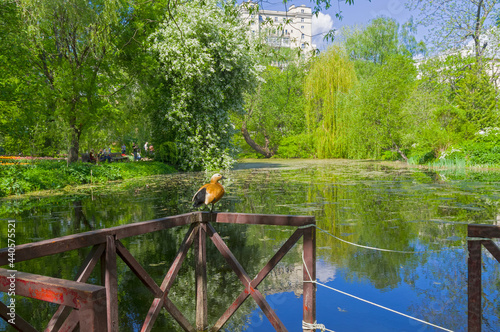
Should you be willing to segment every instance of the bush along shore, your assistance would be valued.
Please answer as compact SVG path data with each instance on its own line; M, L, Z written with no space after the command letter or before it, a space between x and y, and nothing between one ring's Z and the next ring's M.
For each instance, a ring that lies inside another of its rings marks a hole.
M96 164L78 162L67 165L66 160L30 160L18 159L5 161L0 158L0 197L24 194L30 192L42 190L59 189L69 186L96 183L104 183L109 181L113 181L160 174L168 174L176 172L175 168L169 165L159 162L152 161L142 162L108 163Z

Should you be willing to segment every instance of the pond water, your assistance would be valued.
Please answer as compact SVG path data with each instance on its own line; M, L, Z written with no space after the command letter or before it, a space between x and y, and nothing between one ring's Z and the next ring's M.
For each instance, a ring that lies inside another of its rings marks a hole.
M500 224L500 172L446 171L403 167L399 164L337 160L290 161L277 160L265 161L258 160L241 163L233 170L225 173L226 196L215 206L217 211L245 213L314 215L321 231L317 231L317 278L323 285L317 288L317 321L333 331L438 331L442 330L351 297L346 293L453 331L465 331L467 322L467 271L466 228L469 223ZM183 173L171 175L150 177L135 183L81 189L77 194L2 200L0 207L2 248L6 246L7 219L15 219L17 244L32 242L87 231L185 213L192 210L190 201L194 192L210 177L203 173ZM289 331L300 331L302 316L302 248L300 240L259 288ZM294 231L288 227L230 225L214 225L252 279ZM180 228L124 239L123 243L160 285L188 228ZM242 290L241 284L214 246L207 241L209 324L213 324ZM153 299L149 292L119 259L119 302L121 331L138 331ZM500 331L500 265L483 250L483 331ZM89 249L17 263L16 268L21 271L72 279ZM194 257L191 250L180 271L169 297L191 322L195 321ZM224 327L224 331L273 331L272 326L250 297ZM53 305L19 298L16 312L41 329L56 309ZM181 331L176 322L163 310L154 327L154 331ZM388 252L356 246L352 244L395 251L410 251L415 253ZM99 272L97 268L89 281L99 283ZM0 320L0 331L10 331L10 327Z

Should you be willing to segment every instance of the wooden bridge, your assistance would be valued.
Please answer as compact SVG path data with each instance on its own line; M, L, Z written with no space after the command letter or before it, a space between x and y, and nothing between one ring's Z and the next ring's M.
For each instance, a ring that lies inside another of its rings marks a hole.
M302 236L303 240L303 281L316 281L316 245L315 218L308 216L295 216L197 212L71 235L58 238L15 246L15 263L88 247L92 248L73 281L5 269L0 269L0 291L8 293L11 283L15 282L15 294L58 304L60 305L44 331L73 331L76 327L81 331L119 331L119 321L117 265L117 256L123 260L137 277L155 296L142 325L141 332L151 331L162 308L166 309L169 313L185 331L208 331L207 296L206 244L207 234L242 283L242 291L210 330L217 331L223 326L248 297L253 298L277 331L288 331L257 287L270 272ZM253 279L245 271L214 227L216 223L293 226L297 229ZM159 286L122 243L120 239L185 225L190 225L177 254L163 280ZM189 250L193 244L195 255L196 321L194 327L169 298L169 291ZM303 322L314 323L316 319L316 284L311 282L303 282ZM103 285L88 285L87 281L94 268L100 262ZM15 324L9 323L19 331L37 331L28 321L16 315ZM11 319L9 306L0 301L0 315L7 323ZM9 261L9 248L0 249L0 266L8 265Z

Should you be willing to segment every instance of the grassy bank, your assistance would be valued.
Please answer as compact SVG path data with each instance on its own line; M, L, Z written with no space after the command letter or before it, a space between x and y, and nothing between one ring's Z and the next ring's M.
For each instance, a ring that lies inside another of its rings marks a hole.
M0 197L4 197L10 195L23 194L34 191L65 188L64 187L84 184L99 183L160 174L168 174L176 172L173 167L160 162L155 162L151 161L145 162L107 163L97 165L86 163L75 163L68 166L64 160L44 160L42 161L19 161L0 164Z

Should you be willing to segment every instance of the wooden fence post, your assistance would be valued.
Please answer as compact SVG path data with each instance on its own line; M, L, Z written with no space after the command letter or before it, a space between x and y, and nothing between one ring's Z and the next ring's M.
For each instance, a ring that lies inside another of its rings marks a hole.
M482 241L478 240L468 240L468 332L481 332L482 308L481 300L482 288L482 273L481 269L482 261L481 251Z
M196 327L197 331L208 331L208 319L207 296L207 269L206 264L207 260L206 253L206 223L201 222L198 227L198 235L195 241L195 256L196 264L195 262L196 283Z
M118 332L119 328L118 321L118 303L117 264L115 236L109 234L106 238L106 249L104 255L104 260L102 260L101 271L103 273L104 281L104 285L106 289L107 311L107 332Z
M303 276L304 283L303 284L303 321L312 324L316 322L316 283L314 283L316 280L316 228L311 226L303 229L303 253L304 257ZM304 331L314 332L316 329L304 329Z

